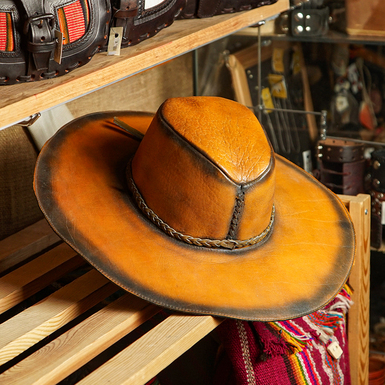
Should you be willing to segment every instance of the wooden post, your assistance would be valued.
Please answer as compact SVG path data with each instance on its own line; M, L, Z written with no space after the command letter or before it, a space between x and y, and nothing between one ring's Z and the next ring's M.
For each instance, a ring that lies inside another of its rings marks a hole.
M369 377L369 329L370 275L370 215L371 211L369 195L361 194L355 196L338 196L347 205L353 222L355 227L356 235L357 249L355 261L350 275L349 282L354 291L352 297L354 304L351 308L348 314L348 333L350 364L351 381L352 385L367 385Z

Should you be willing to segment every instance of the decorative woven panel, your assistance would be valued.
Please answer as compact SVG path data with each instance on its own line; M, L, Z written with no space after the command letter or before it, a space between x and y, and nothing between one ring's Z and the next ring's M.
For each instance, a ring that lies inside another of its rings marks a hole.
M60 28L64 38L63 43L65 45L76 41L83 37L87 30L89 23L89 6L87 0L78 0L74 2L63 7L57 9L58 17Z
M14 50L14 39L12 19L11 14L8 12L0 12L0 51L5 51L10 52Z

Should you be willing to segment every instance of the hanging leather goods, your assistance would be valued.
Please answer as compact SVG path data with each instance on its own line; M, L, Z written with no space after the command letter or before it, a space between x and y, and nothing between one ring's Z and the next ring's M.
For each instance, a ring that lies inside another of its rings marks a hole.
M22 0L18 2L11 0L5 0L0 3L0 85L4 85L48 79L63 75L76 68L88 63L106 42L110 20L110 2L106 0Z
M383 207L385 203L385 194L378 191L372 190L370 191L371 199L371 247L378 249L382 246L383 231L384 217L385 211Z
M128 0L112 0L112 7L113 11L112 20L112 27L123 27L121 46L122 48L134 45L153 36L163 29L171 25L180 13L185 5L185 0L154 0L150 1Z
M347 140L327 138L318 142L318 156L320 164L320 181L326 186L336 193L340 194L353 195L364 192L364 177L365 169L364 148L363 144Z
M383 235L383 227L385 224L385 162L385 150L381 149L382 150L376 150L371 153L370 182L371 206L372 211L371 216L371 246L377 249L381 247Z

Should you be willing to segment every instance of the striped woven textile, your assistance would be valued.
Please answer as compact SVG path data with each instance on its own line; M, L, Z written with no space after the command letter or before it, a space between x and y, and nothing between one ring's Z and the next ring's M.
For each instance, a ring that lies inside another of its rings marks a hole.
M217 329L223 342L224 351L218 365L215 384L228 385L294 385L347 385L351 384L346 332L346 314L352 302L350 289L346 286L326 307L309 315L291 320L276 322L249 322L237 320L227 320ZM343 353L341 357L335 358L329 353L328 348L331 343L338 344Z
M7 52L14 51L14 38L11 13L7 12L0 12L0 51L5 51Z
M72 43L79 39L83 37L87 30L89 23L89 5L87 0L77 0L72 3L58 9L57 11L60 29L63 34L63 43L64 45Z

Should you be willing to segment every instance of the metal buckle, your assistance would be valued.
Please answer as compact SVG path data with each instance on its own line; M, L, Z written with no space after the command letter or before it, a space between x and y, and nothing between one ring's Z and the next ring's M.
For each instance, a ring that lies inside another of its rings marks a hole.
M27 34L31 25L39 21L38 28L42 28L43 26L43 21L48 19L48 23L51 28L52 29L54 25L54 21L55 19L53 14L41 14L43 15L38 15L29 17L25 22L23 30L24 34Z

